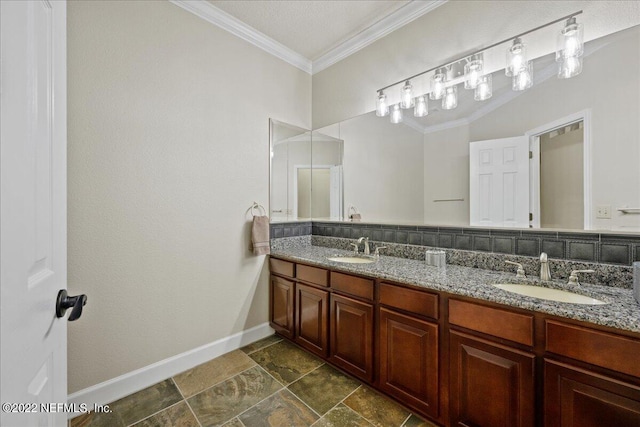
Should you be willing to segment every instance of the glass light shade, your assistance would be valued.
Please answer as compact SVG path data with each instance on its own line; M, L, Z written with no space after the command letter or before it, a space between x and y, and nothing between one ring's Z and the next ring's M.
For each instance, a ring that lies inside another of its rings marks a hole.
M442 109L447 110L453 109L457 107L457 86L452 86L445 89L445 93L442 99Z
M464 85L465 89L474 89L477 87L480 77L482 77L483 61L479 59L476 59L465 64L464 69L465 80Z
M522 69L516 74L513 75L512 80L512 89L515 91L522 91L527 89L531 87L533 83L533 70L532 63L533 62L529 61L526 67Z
M442 98L445 92L446 70L441 68L441 69L437 70L431 78L431 91L429 94L429 98L432 100L438 100Z
M582 58L575 56L564 58L563 62L559 62L558 71L558 78L570 78L576 76L581 73L582 69Z
M482 101L491 98L492 94L492 74L487 74L489 75L482 76L479 80L474 92L474 99L477 101Z
M395 104L391 109L390 118L391 123L396 124L401 123L403 119L402 111L399 104Z
M376 103L376 115L379 117L383 117L389 114L389 108L387 102L386 95L381 91L380 90Z
M424 96L420 96L415 99L414 114L415 117L423 117L427 115L428 115L428 105L427 98Z
M564 27L558 35L556 54L556 61L560 62L565 58L582 56L583 52L583 28L582 24L575 23L577 18L573 17L568 19Z
M522 68L526 67L527 63L526 52L526 46L521 42L520 38L515 38L512 45L507 51L506 56L506 61L505 76L512 76L518 73Z
M413 87L409 81L406 81L404 85L401 90L401 100L400 104L401 108L405 109L412 108L414 100L413 99Z

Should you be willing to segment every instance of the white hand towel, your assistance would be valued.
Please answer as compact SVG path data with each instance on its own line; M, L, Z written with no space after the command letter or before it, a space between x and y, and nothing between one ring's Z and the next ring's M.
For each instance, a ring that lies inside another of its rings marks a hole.
M253 248L253 253L256 255L264 255L270 253L270 240L269 231L270 225L268 216L254 216L253 220L251 236Z

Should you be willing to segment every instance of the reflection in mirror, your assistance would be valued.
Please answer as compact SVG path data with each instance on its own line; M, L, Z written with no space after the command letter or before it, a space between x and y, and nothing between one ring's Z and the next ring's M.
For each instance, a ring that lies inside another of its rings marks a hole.
M270 120L271 179L270 198L270 216L272 222L317 219L341 220L343 211L342 162L343 143L340 139L314 132L278 121Z
M592 229L640 232L640 214L631 209L624 213L619 208L640 208L640 50L640 27L636 26L586 43L582 73L570 79L557 79L557 67L553 54L534 59L534 85L526 91L511 91L511 80L500 71L493 73L493 97L484 101L473 101L474 92L459 88L458 108L445 111L432 100L427 117L415 118L410 110L405 110L402 124L391 124L388 117L376 117L374 112L346 120L316 131L344 141L344 207L357 206L365 222L405 223L435 225L570 229ZM516 158L516 151L524 153L526 169L521 175L524 185L519 188L520 180L503 180L491 186L487 183L506 170L487 171L482 168L499 155L511 160Z
M311 204L311 181L298 182L297 169L305 167L309 168L312 162L311 153L311 131L285 123L270 119L270 217L272 222L297 220L300 214L310 219Z

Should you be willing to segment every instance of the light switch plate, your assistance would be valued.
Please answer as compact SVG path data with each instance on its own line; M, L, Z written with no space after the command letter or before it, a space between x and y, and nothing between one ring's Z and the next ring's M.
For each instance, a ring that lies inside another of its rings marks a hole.
M596 207L596 218L601 219L611 219L611 206L609 205L600 205Z

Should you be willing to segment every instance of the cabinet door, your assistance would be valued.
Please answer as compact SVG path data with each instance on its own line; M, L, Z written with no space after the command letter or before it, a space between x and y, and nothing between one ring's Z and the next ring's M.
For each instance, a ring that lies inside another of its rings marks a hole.
M298 283L296 286L296 305L297 309L295 314L296 336L296 341L302 346L310 351L323 357L327 357L328 305L328 292L313 287Z
M479 427L529 427L534 425L534 355L499 345L461 333L450 332L450 405L452 426Z
M380 307L380 387L385 391L395 396L425 413L434 417L438 417L438 396L439 392L438 369L438 325L391 311Z
M331 294L330 325L330 360L338 366L358 377L370 382L373 377L373 305L338 295Z
M545 359L544 368L544 389L545 427L600 427L604 426L627 427L635 427L640 426L640 387L623 382L572 366Z
M275 276L271 276L270 281L270 315L271 325L277 332L286 337L292 339L294 338L294 290L295 286L294 282Z

